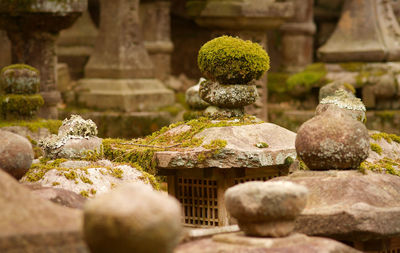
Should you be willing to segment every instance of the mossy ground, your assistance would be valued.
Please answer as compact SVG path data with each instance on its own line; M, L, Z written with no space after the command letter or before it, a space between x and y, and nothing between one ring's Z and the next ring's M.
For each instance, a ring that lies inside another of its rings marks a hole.
M0 128L4 127L13 126L17 126L26 127L32 132L36 132L41 128L46 128L53 134L57 134L59 128L62 124L62 121L58 120L37 119L33 119L35 120L24 120L4 121L0 121Z
M325 66L323 63L315 63L305 67L307 68L303 71L290 76L286 81L286 85L288 90L292 90L296 88L297 87L301 87L307 89L305 90L310 90L311 88L316 86L319 87L323 86L323 85L328 83L328 80L324 79L327 73Z
M35 116L39 108L44 105L44 101L41 95L38 94L34 95L6 95L0 96L0 118L7 119L27 119L31 118Z

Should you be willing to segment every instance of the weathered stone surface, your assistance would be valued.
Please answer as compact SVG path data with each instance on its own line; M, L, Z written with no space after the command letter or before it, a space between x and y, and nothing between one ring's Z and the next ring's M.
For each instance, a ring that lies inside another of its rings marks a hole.
M200 78L199 83L194 86L190 87L186 92L186 96L185 98L187 103L191 109L198 110L202 110L206 108L206 107L210 105L200 97L199 91L200 87L200 83L201 83L207 80L203 78Z
M334 95L337 90L341 89L353 95L354 90L355 91L354 87L350 84L347 83L347 84L341 81L334 81L321 87L319 91L319 101L320 101L326 97Z
M25 138L19 135L6 131L0 130L0 168L8 173L14 177L18 179L22 177L26 173L30 167L34 156L31 143Z
M210 118L217 119L226 118L239 117L243 117L245 113L245 112L244 108L222 108L215 106L208 106L204 111L204 115L205 115Z
M29 184L38 184L44 187L51 187L58 188L74 192L85 197L92 197L109 191L116 186L126 182L141 182L144 184L151 184L150 180L142 172L135 168L128 165L115 164L107 160L100 160L96 162L84 161L76 161L70 160L61 163L57 166L51 169L36 167L31 168L27 174L20 181ZM52 160L46 163L51 166Z
M364 241L384 237L400 236L400 221L398 218L400 214L400 177L391 175L369 172L365 175L357 171L298 171L286 177L280 177L279 180L290 181L307 187L309 191L309 198L306 207L296 221L296 231L304 233L308 235L315 235L350 241Z
M399 36L400 28L394 15L390 2L384 1L366 0L368 1L349 0L344 3L341 17L334 32L326 44L318 50L318 54L321 60L329 62L368 61L378 62L376 61L394 61L399 59L400 55L400 47L397 42Z
M153 191L147 187L137 184L127 184L118 188L114 191L87 202L84 209L84 227L85 239L92 253L105 252L138 252L171 253L178 242L182 231L181 218L181 209L179 203L172 197L166 196L159 192Z
M193 137L198 138L203 138L203 145L208 144L214 140L226 140L227 145L214 155L210 155L207 159L200 159L198 154L207 154L208 150L202 147L190 148L180 151L161 151L154 154L159 168L181 168L185 169L194 168L238 168L242 167L249 168L257 168L267 166L284 164L287 157L295 157L294 143L296 134L286 129L270 123L263 123L259 124L237 126L217 127L207 128ZM262 142L268 144L268 148L259 148L255 145ZM190 126L177 131L190 131Z
M365 160L368 156L369 148L369 138L367 129L362 123L353 119L349 116L339 111L332 109L314 117L303 124L299 129L296 138L296 150L298 155L310 169L315 170L342 169L346 169L357 168L361 162Z
M250 82L249 84L241 85L238 84L226 85L213 81L207 81L200 83L199 93L201 98L207 102L213 105L223 108L239 108L254 103L258 97L257 89L254 82Z
M225 192L225 203L228 211L233 217L237 219L240 228L247 236L281 237L286 236L293 231L295 223L295 219L300 213L306 205L308 190L302 186L286 182L249 182L237 185L230 188Z
M1 72L1 79L0 77L1 88L5 93L14 94L34 94L39 92L39 88L40 80L39 73L36 69L29 66L21 64L13 65L4 68Z
M341 243L330 239L318 237L309 237L302 234L295 234L282 238L269 238L249 237L245 236L241 233L236 234L227 234L215 236L212 238L203 239L189 242L182 244L176 249L175 253L209 253L226 252L249 253L257 253L261 252L270 253L280 253L284 252L291 253L312 253L331 252L354 253L361 252Z
M83 209L83 206L86 200L83 196L71 191L58 188L50 187L43 187L37 184L26 184L27 188L30 189L32 194L46 200L50 200L52 202L62 206L79 209Z
M97 133L97 126L91 119L85 120L78 115L72 115L70 119L65 119L60 127L57 135L52 135L40 141L39 146L43 149L45 157L53 159L62 158L73 159L85 157L89 151L99 153L101 148L102 139L96 137Z
M82 220L80 211L60 206L36 196L4 172L0 171L0 204L2 208L0 210L0 251L5 253L24 252L69 252L87 252L81 233Z
M323 98L320 102L316 109L316 115L319 115L329 109L332 110L338 110L348 115L354 119L360 121L364 123L366 120L366 110L365 106L361 100L361 99L357 98L351 93L348 92L343 89L338 89L333 95Z
M8 126L6 127L1 127L0 130L7 131L17 134L24 137L28 136L33 140L37 142L39 142L40 139L43 139L50 136L51 134L48 128L41 127L36 130L38 131L31 131L28 127L22 126Z

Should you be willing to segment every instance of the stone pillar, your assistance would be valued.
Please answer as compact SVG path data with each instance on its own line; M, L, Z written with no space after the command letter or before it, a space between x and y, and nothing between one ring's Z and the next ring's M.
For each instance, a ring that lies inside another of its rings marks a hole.
M166 89L160 81L154 78L154 66L146 50L142 39L141 28L139 17L139 0L117 0L113 1L105 0L101 0L100 26L98 38L96 42L94 52L91 56L88 63L85 68L85 78L79 81L78 103L96 109L114 109L126 112L151 111L163 106L172 104L174 100L174 96L172 91Z
M11 47L10 42L5 31L1 30L0 31L0 68L4 67L11 64Z
M286 23L281 26L282 36L282 46L283 66L286 72L295 72L303 70L305 67L313 62L313 42L316 29L313 19L313 10L314 0L295 0L294 2L296 11L295 12L295 16Z
M145 1L140 4L140 11L141 25L143 33L143 38L145 47L148 52L156 70L155 77L162 80L166 80L171 73L171 55L174 46L171 40L170 2L166 1Z
M322 61L331 62L365 61L370 62L395 61L400 59L400 28L392 9L391 1L385 0L346 0L343 8L341 17L334 32L327 42L318 51L318 55Z
M60 30L64 29L70 26L76 19L87 7L87 1L83 0L62 2L54 1L44 3L42 0L33 0L29 5L24 5L16 1L4 2L0 3L0 26L6 30L12 46L12 63L25 63L31 65L39 70L41 79L40 92L46 104L39 110L39 116L45 118L58 118L57 105L61 100L60 94L57 90L56 83L56 67L57 59L55 42Z
M68 29L62 31L57 41L57 51L59 62L67 63L68 64L72 79L76 80L84 77L84 68L87 63L92 52L98 35L98 31L92 20L88 11L86 11L76 21L73 26Z
M193 17L198 25L212 29L215 36L219 36L224 34L237 36L243 39L248 39L261 44L267 51L267 39L266 30L279 27L285 20L292 17L294 13L293 3L289 2L278 2L274 0L265 1L261 2L256 0L230 0L224 1L209 0L205 1L189 1L187 5L189 14ZM267 120L267 79L265 75L262 80L257 84L260 97L256 104L246 108L246 113L251 113L263 120Z

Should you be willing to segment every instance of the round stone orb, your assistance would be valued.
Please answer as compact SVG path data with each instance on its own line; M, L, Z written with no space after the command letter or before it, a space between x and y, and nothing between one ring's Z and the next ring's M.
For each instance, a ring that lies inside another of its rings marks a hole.
M96 198L87 202L84 208L84 234L86 242L92 253L115 252L115 253L130 252L165 253L172 253L174 248L178 243L182 232L181 217L181 208L177 200L173 198L151 189L150 186L138 183L134 183L121 186L110 192L96 197Z
M299 215L306 205L307 201L308 191L304 186L285 181L266 182L254 181L236 185L230 188L225 193L225 202L227 210L233 217L237 219L240 228L246 235L251 236L281 237L289 234L293 231L295 223L295 218Z
M299 129L297 133L295 144L297 154L311 170L349 169L355 169L368 157L370 146L368 132L364 124L356 120L339 110L333 107L305 122Z

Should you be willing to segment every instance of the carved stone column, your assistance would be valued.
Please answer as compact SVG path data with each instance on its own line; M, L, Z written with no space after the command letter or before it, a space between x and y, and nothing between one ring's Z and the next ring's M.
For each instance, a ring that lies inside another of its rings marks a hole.
M98 38L96 42L94 52L91 56L88 63L85 68L85 78L79 81L78 102L82 105L96 109L114 109L125 112L151 111L163 106L172 104L174 100L173 92L165 88L163 84L158 80L154 78L154 67L142 40L141 27L139 16L139 0L101 0L100 26Z

